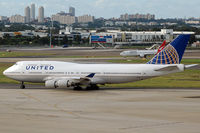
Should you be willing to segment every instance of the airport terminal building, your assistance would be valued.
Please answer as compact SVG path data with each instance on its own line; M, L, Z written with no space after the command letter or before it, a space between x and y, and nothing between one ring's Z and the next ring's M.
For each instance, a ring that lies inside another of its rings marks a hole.
M169 42L173 40L177 35L184 34L191 34L191 35L195 34L195 32L183 31L175 31L172 29L161 29L161 31L128 31L112 30L108 30L105 32L97 32L96 30L84 31L80 29L76 30L76 29L72 31L69 33L69 28L66 28L66 31L61 29L60 34L64 34L67 33L69 34L74 32L78 33L82 36L90 38L90 42L92 42L92 38L99 36L99 38L106 38L112 36L113 41L109 41L111 40L109 39L108 43L112 42L113 43L118 44L130 42L135 43L150 43L161 42L164 40L165 40ZM104 43L106 43L105 41Z
M101 33L92 33L101 36L111 36L109 35L113 36L114 42L159 42L165 40L170 41L178 35L183 34L195 34L194 32L180 31L173 31L173 29L161 29L161 31L144 31L134 32L124 31L108 30L107 32Z

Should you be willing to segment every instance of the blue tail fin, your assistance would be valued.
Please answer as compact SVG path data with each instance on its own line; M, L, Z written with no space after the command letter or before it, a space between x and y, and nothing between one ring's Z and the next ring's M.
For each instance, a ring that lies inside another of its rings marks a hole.
M169 44L159 53L150 60L147 64L180 64L183 55L190 38L190 35L180 35Z

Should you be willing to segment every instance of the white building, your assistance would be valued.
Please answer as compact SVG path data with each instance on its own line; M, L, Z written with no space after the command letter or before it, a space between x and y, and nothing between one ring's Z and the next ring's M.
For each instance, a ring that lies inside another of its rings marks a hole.
M120 26L127 25L127 22L125 21L116 21L115 24L116 26Z
M7 35L11 36L12 37L19 35L27 37L39 36L40 37L47 37L48 35L48 33L41 32L37 32L29 30L25 30L25 31L11 32L0 32L0 36L1 38Z
M9 18L11 24L12 23L25 23L25 17L20 15L14 15Z
M30 21L30 7L28 5L25 9L25 23L29 23Z
M172 39L178 35L183 34L195 34L194 32L180 31L173 31L173 29L161 29L161 31L141 31L131 32L127 31L111 30L106 31L108 32L96 33L92 33L92 35L106 36L109 35L113 36L115 42L160 42L164 40L168 41L168 42L172 40Z
M31 22L32 21L36 20L35 19L35 4L31 4L30 15Z
M100 32L100 33L95 30L86 31L82 30L76 30L73 32L77 32L81 34L82 38L88 38L90 35L95 36L112 36L114 41L116 44L127 43L159 43L165 40L168 42L172 41L177 35L184 34L195 34L194 32L184 31L173 31L173 29L161 29L161 31L134 31L136 32L130 31L110 30L107 30L107 32ZM60 34L67 34L65 35L71 34L72 31L71 31L69 27L64 30L60 30Z
M40 25L36 24L38 25L32 24L31 26L35 28L37 30L48 30L49 27L44 25Z
M6 21L7 19L7 17L5 16L0 16L0 21Z
M125 38L125 40L130 41L134 41L151 42L161 41L165 40L169 42L173 40L173 38L177 36L177 35L184 34L196 34L193 32L189 32L183 31L181 32L173 31L173 29L161 29L161 31L150 31L134 32L121 32L119 35L121 34L123 37L123 35L124 33L126 37L129 36L128 38ZM121 37L118 37L119 40ZM123 39L123 38L122 36L122 41ZM130 37L131 35L131 39Z
M88 15L82 15L84 16L79 16L78 19L78 23L83 23L94 22L94 16Z
M60 22L58 23L70 25L75 23L76 21L76 20L75 16L66 15L56 14L57 15L52 15L52 20L55 21Z
M106 21L105 24L105 26L114 26L114 22L112 21Z
M137 22L131 21L132 22L128 22L129 27L130 26L134 26L137 25Z
M126 14L128 13L120 15L120 19L123 20L137 19L144 19L148 20L155 19L155 15L153 14L137 14L139 13L135 14Z
M26 31L19 31L19 34L20 32L22 36L31 37L36 36L43 37L47 37L48 35L48 33L41 32L37 32L29 30L24 30Z
M44 23L44 7L42 5L40 8L39 6L38 15L38 22L40 23Z
M71 26L67 26L66 29L62 30L59 31L59 34L63 34L67 35L71 34L72 31L73 33L73 28Z
M197 24L200 24L200 21L196 20L189 20L184 22L187 24L195 24L193 25Z

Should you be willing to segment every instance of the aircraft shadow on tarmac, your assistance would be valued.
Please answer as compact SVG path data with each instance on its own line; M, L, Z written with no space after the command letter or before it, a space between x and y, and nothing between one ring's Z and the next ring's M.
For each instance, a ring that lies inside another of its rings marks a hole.
M124 90L128 91L127 90L131 91L138 90L151 90L151 89L155 90L164 89L179 90L191 90L191 88L156 88L148 87L150 88L134 87L120 87L116 88L110 87L100 87L100 89L96 90L79 90L82 91L99 91L103 90L101 91L106 90ZM44 85L26 84L26 88L27 90L29 89L34 90L32 89L39 90L37 89L42 90L62 90L64 91L73 90L73 88L55 88L57 89L53 88L45 88ZM20 89L19 86L21 85L17 84L1 84L0 89ZM192 90L200 90L200 88L192 88Z

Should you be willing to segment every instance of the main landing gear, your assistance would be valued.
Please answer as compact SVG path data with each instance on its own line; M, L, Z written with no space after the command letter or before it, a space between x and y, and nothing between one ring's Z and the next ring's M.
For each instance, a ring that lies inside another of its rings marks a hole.
M73 90L79 91L83 90L83 88L79 86L75 86Z
M99 90L99 88L96 84L92 84L88 86L84 89L83 88L79 86L75 86L73 90L79 91L84 90Z
M92 84L88 86L87 85L86 90L99 90L99 88L96 84Z
M25 86L23 81L22 80L20 87L20 89L25 89Z

